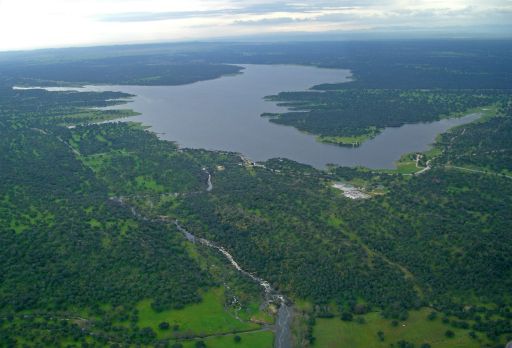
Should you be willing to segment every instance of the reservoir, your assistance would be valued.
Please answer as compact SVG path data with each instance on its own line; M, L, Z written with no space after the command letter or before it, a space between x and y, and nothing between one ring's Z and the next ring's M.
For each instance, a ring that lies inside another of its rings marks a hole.
M473 121L479 115L470 115L456 119L447 119L430 123L410 124L395 128L387 128L375 138L364 143L360 147L352 148L316 142L315 136L302 133L294 128L272 123L260 115L266 112L284 112L286 108L277 106L274 102L264 100L265 96L273 95L283 91L304 91L319 83L349 82L351 74L349 70L323 69L314 67L287 65L242 65L246 69L240 74L178 86L85 86L86 91L121 91L135 95L131 102L118 108L130 108L142 114L126 120L142 122L163 139L174 141L184 148L197 148L238 152L255 161L264 161L271 158L287 158L323 169L329 163L346 166L365 166L371 168L394 168L394 164L404 153L427 150L437 135L452 127Z

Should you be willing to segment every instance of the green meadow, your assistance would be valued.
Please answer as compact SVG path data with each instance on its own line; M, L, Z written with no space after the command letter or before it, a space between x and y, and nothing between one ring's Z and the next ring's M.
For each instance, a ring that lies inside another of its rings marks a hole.
M405 321L399 321L397 326L392 326L392 321L381 317L380 313L374 312L363 316L366 322L362 324L355 321L343 321L338 318L324 319L320 318L316 320L313 333L316 338L314 347L331 348L347 348L387 347L400 341L406 341L412 343L417 347L427 343L433 348L474 348L481 347L481 343L476 339L472 339L469 335L470 330L458 329L442 322L439 314L435 320L428 320L427 317L431 311L430 309L420 309L422 310L409 312L409 318ZM445 334L447 330L451 330L455 335L449 339ZM384 333L384 339L380 340L378 334L379 330Z
M207 348L271 348L273 345L273 333L270 331L256 331L254 332L241 333L237 335L242 339L238 342L235 341L235 335L230 335L213 337L203 340ZM180 342L183 346L183 348L196 348L197 339L188 341Z
M223 288L214 288L202 294L202 300L200 303L189 305L182 309L174 309L157 312L151 308L151 301L147 300L140 302L137 307L139 317L138 326L142 328L149 327L154 330L159 338L169 338L181 334L185 334L189 336L200 336L256 330L260 328L259 324L239 321L235 316L233 312L225 309L224 305L225 301L224 292ZM159 329L159 323L166 322L170 324L170 329L165 330ZM179 330L173 331L173 325L179 325Z

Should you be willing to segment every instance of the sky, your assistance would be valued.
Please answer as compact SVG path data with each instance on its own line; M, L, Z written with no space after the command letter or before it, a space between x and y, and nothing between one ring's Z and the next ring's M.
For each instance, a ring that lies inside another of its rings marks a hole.
M396 37L411 35L449 36L512 37L512 0L348 0L326 1L242 0L0 0L0 51L54 47L82 46L135 43L227 39L286 37L292 35L296 37L329 34L331 38L353 37L359 35L377 35L381 33L390 33Z

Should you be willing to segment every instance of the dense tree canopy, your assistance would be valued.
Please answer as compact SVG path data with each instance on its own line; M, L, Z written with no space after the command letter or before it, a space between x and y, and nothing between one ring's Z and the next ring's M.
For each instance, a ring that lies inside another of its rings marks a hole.
M243 268L263 278L295 301L306 301L314 306L305 333L308 342L314 342L311 329L316 317L335 318L328 306L336 305L339 318L355 320L368 311L377 310L396 324L407 317L407 310L424 306L443 313L443 324L484 333L497 344L512 333L511 297L512 211L510 78L510 42L424 42L417 43L321 43L277 45L249 45L227 44L176 54L77 59L60 62L4 62L0 63L0 321L0 346L54 346L74 344L166 345L150 327L140 327L136 304L147 299L155 310L179 308L201 301L201 290L217 284L217 274L206 271L211 263L218 269L231 267L224 258L193 253L173 223L175 219L196 235L213 241L230 252ZM284 159L272 159L257 167L242 160L238 154L179 148L137 125L126 123L88 124L120 116L113 111L92 109L121 103L131 95L116 92L88 93L11 89L13 83L47 82L170 84L191 82L238 72L240 68L219 63L292 63L351 68L356 79L347 85L317 86L315 92L282 93L277 97L295 109L272 120L320 135L351 136L405 123L434 120L475 107L496 104L498 115L451 131L439 137L425 173L409 176L360 168L332 168L322 171ZM338 179L360 184L372 195L368 200L349 200L331 186ZM224 278L224 283L255 291L249 284ZM158 321L166 332L176 323ZM206 190L210 174L214 190ZM399 346L411 346L408 341L398 341Z

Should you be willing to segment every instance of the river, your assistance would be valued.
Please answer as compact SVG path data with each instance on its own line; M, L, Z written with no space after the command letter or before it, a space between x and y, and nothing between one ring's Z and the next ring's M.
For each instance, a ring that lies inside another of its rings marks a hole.
M283 295L279 293L271 286L269 282L243 269L229 252L221 246L203 238L200 238L195 236L187 230L176 220L175 224L179 231L182 232L186 239L193 243L200 244L218 251L226 258L235 269L252 280L257 283L263 288L267 304L272 303L276 303L279 307L275 327L276 333L274 347L277 348L291 348L291 334L290 330L293 310L287 298Z
M249 278L260 285L263 289L265 301L265 306L273 303L279 306L275 326L275 331L274 348L292 348L291 326L293 318L293 308L290 301L284 295L279 293L272 287L270 283L254 274L243 269L229 252L223 247L209 240L195 236L180 224L178 220L174 220L174 223L177 228L189 242L207 247L216 250L222 254L238 272ZM110 197L111 200L129 209L134 216L140 219L148 221L171 222L167 217L160 217L156 219L149 218L138 212L135 206L128 205L124 197ZM205 192L212 192L213 186L211 174L204 168L202 169L208 175Z

